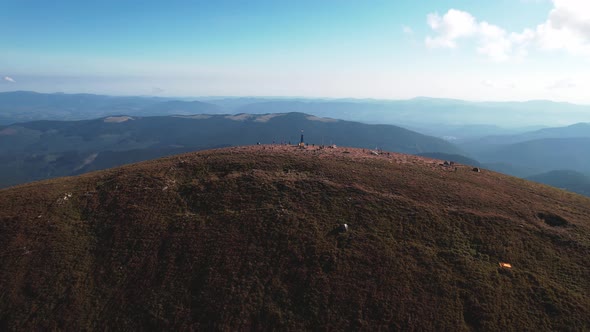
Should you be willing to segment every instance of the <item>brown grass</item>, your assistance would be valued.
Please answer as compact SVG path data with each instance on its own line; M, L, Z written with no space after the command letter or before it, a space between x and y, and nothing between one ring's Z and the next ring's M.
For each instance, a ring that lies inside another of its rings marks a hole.
M344 148L324 149L266 145L206 151L167 158L80 176L39 182L0 191L0 330L60 329L73 330L99 329L342 330L503 330L590 330L590 266L590 199L556 189L484 170L480 174L460 165L456 171L440 166L440 161L392 153L375 156L368 150ZM338 231L342 223L349 224L349 232ZM499 268L500 261L513 265L511 269Z

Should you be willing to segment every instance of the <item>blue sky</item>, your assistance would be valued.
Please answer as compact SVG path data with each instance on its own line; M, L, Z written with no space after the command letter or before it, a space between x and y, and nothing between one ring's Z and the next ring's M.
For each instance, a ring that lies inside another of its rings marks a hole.
M590 75L590 8L583 0L410 1L372 0L225 1L64 1L0 0L3 4L0 13L0 91L31 90L46 92L86 92L125 95L202 96L284 96L382 98L399 99L424 96L481 100L515 100L546 99L590 103L590 96L586 94Z

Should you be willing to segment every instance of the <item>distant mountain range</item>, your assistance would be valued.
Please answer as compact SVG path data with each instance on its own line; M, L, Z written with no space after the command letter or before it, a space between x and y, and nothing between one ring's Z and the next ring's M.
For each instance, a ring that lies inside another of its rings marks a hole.
M513 134L553 124L583 122L590 121L590 106L586 106L548 101L510 102L474 102L450 99L426 98L422 97L406 100L379 100L361 99L323 100L291 99L269 100L249 98L243 100L211 99L206 101L222 107L231 112L247 113L299 112L323 116L370 123L385 123L401 125L430 135L445 136L455 136L460 139L499 134Z
M505 160L516 166L535 168L541 170L570 169L583 172L590 169L590 137L579 137L577 138L550 138L527 141L503 146L481 155L478 159L483 162Z
M194 101L180 101L163 98L143 97L122 97L87 94L64 94L60 93L46 94L24 91L0 93L0 125L41 120L79 120L92 119L114 115L123 114L134 116L144 116L157 115L207 113L211 114L220 113L220 108L212 104Z
M555 187L578 193L586 196L590 196L590 177L581 173L569 170L557 170L529 177L526 179L533 181L546 184Z
M394 125L373 125L318 117L300 113L280 113L274 114L203 115L143 117L127 116L115 116L92 120L70 121L38 121L21 123L0 127L0 187L53 177L71 175L184 152L228 146L261 144L295 144L299 142L301 129L306 143L320 145L338 145L416 154L428 152L438 152L450 154L461 154L460 150L452 144L442 139L424 135Z
M570 126L553 128L546 128L517 135L491 136L464 142L456 142L464 151L484 164L484 166L501 172L521 177L526 177L541 173L557 170L568 169L590 175L590 123L579 123Z
M448 99L418 98L407 100L336 99L271 98L195 98L198 102L175 98L133 97L117 97L86 94L43 94L23 91L0 93L0 124L40 120L80 120L122 114L139 116L193 114L197 113L216 114L232 114L247 113L256 114L297 112L358 122L402 125L411 129L415 128L431 135L456 137L457 139L479 137L484 135L513 134L524 130L507 129L502 127L529 127L563 123L590 122L590 106L586 106L546 101L516 102L472 102Z
M201 98L197 101L184 98L118 97L87 94L45 94L30 92L7 92L0 94L0 127L0 170L7 172L0 175L0 186L49 177L104 168L176 153L221 146L289 141L294 142L300 129L305 129L305 136L317 143L344 145L412 153L441 153L455 155L438 159L455 159L468 158L464 162L523 178L550 171L566 169L590 175L590 157L587 152L590 142L590 107L549 101L513 102L471 102L447 99L419 98L397 101L362 99L244 98ZM563 121L580 121L565 127L540 128L541 124L557 124ZM103 122L110 117L115 119L122 114L134 119L122 122ZM445 139L452 144L421 135L416 132ZM368 127L357 122L380 124ZM332 121L324 118L343 119L348 121ZM312 116L325 119L311 121ZM394 123L400 126L383 126ZM20 176L12 173L15 168Z
M348 100L344 101L332 100L285 100L265 101L238 106L234 110L238 112L253 113L264 113L284 110L372 123L392 123L435 131L442 125L449 126L453 129L467 125L476 125L481 129L484 125L487 131L483 134L490 135L495 133L504 134L511 131L496 126L503 126L516 128L524 126L528 127L562 122L565 118L572 122L590 121L590 106L585 106L545 101L523 102L471 102L459 100L426 98L416 98L408 100ZM218 101L210 100L211 104ZM474 136L472 132L468 137Z
M519 143L527 141L551 138L569 138L590 137L590 123L578 123L563 127L546 128L512 135L492 135L460 143L466 150L490 150L498 146L502 145Z

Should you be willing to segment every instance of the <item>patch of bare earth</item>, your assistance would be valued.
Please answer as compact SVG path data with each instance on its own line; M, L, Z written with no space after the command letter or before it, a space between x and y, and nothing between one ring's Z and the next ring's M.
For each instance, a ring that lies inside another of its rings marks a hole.
M108 117L104 119L104 122L107 123L120 123L125 122L130 120L134 120L132 117L128 116L115 116L113 117Z

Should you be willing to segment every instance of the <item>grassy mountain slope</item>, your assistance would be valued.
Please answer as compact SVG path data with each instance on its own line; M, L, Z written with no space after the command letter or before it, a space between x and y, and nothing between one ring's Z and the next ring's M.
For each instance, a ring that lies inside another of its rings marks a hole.
M78 330L94 329L299 330L516 330L590 330L590 265L590 199L542 185L488 171L472 172L468 166L451 173L431 159L398 154L376 155L357 149L300 150L292 147L263 145L191 153L79 176L24 185L0 190L0 329L55 329ZM512 263L512 269L500 269L498 262ZM347 233L338 231L343 223L350 225Z
M481 166L481 164L476 160L466 157L462 155L454 154L450 154L434 152L427 153L423 153L417 154L419 156L447 161L452 161L466 165L473 166Z
M289 114L239 115L206 115L151 117L134 117L122 116L80 121L38 121L17 124L0 128L0 187L59 176L71 175L179 153L216 147L263 143L282 142L296 144L299 140L300 130L304 130L306 142L318 144L335 144L369 148L378 148L407 153L433 152L460 153L457 148L444 140L424 135L391 125L372 125L314 117L298 113Z

